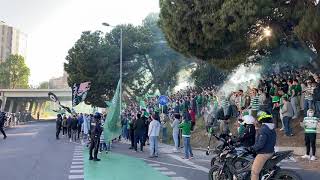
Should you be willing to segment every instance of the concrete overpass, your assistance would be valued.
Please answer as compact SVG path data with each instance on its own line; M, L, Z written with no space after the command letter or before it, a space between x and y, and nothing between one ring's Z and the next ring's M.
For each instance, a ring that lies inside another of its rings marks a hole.
M48 97L48 93L51 92L55 94L56 94L60 101L71 101L72 97L72 93L71 89L0 89L0 99L1 111L12 112L28 111L32 113L33 114L40 112L43 107L45 102L50 100Z

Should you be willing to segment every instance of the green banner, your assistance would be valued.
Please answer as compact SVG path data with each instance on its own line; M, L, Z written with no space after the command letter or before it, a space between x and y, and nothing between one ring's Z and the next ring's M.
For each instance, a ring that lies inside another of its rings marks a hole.
M120 110L120 81L119 81L113 98L111 103L109 105L107 117L106 116L104 127L104 132L105 142L108 142L118 137L121 133L121 129Z

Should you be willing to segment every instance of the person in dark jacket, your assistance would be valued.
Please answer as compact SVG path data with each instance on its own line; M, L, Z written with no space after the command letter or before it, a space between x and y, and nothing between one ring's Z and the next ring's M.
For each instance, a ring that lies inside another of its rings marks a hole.
M67 129L68 137L70 140L70 142L72 142L71 135L71 127L72 119L70 115L67 120Z
M96 113L94 116L94 119L95 123L93 123L93 124L90 129L91 129L90 134L90 139L91 139L89 151L89 160L100 161L97 156L99 148L100 141L100 137L102 133L103 129L101 126L101 117L100 113Z
M59 135L62 127L62 118L61 114L59 114L57 115L56 124L56 139L58 140L59 139Z
M80 139L80 135L82 130L83 119L83 115L81 112L80 115L78 117L78 122L77 131L77 135L78 139Z
M315 106L315 116L318 118L320 118L320 85L319 82L313 92L313 99Z
M72 135L72 139L75 143L77 139L78 125L78 120L76 116L75 115L72 117L71 124Z
M134 137L135 135L134 148L137 153L137 143L140 142L140 151L143 151L144 139L145 127L146 121L145 123L145 118L142 118L140 112L137 116L137 119L134 124Z
M3 135L4 136L3 139L6 139L7 137L7 136L3 128L4 126L4 124L6 120L6 116L5 112L0 112L0 131Z
M254 145L255 143L255 138L256 132L254 124L255 120L251 115L246 115L241 119L243 119L243 123L245 128L243 133L239 138L239 140L244 147L250 147Z
M272 115L268 114L265 112L259 112L258 115L258 122L262 124L262 125L258 133L257 138L255 144L251 147L248 149L251 151L256 152L257 156L256 156L252 166L251 175L251 180L259 180L259 175L266 161L272 157L274 153L274 148L276 144L276 132L274 128L273 120L272 119Z

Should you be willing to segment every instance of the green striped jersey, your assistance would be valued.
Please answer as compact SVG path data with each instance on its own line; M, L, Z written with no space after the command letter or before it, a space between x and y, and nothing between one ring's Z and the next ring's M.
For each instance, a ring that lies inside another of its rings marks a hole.
M251 99L250 105L252 110L259 110L259 96L256 96L252 98Z
M319 119L316 117L305 117L303 121L305 133L316 133L317 131L317 126Z

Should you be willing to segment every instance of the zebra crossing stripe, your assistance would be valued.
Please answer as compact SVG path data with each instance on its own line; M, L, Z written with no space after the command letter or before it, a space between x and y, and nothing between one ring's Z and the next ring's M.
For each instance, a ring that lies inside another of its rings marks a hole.
M161 171L165 171L170 170L168 168L164 167L154 167L155 170Z
M171 176L176 175L176 173L171 171L161 171L161 173L167 176Z
M69 175L68 179L84 179L84 175Z
M71 169L83 169L84 166L82 165L75 165L71 166Z
M182 177L173 177L170 179L175 180L188 180L186 178Z
M83 161L83 158L74 158L73 161Z
M72 162L73 165L77 165L82 164L83 165L85 163L81 162Z
M70 176L69 174L68 179L73 180L71 179L79 180L83 180L84 178L84 172L83 167L84 169L83 154L83 147L81 146L76 146L74 150L73 158L72 160L72 164L70 168Z
M70 170L70 173L83 173L85 171L81 170Z
M153 167L160 166L159 164L148 164Z

